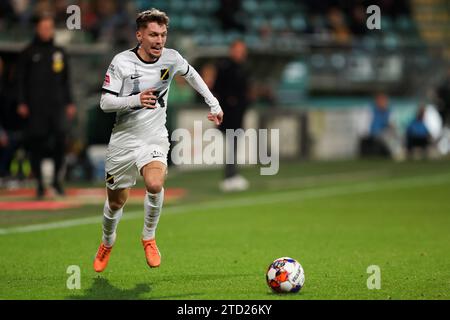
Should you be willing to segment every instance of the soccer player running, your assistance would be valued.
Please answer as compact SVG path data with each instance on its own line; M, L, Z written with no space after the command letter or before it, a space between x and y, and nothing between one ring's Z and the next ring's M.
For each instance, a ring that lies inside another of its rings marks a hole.
M145 214L142 241L147 262L150 267L158 267L161 262L161 256L155 241L155 234L162 208L164 196L163 186L167 169L167 154L169 150L168 132L165 126L168 91L174 75L182 75L191 86L201 94L210 108L207 118L218 126L223 120L223 113L218 101L212 94L203 80L196 71L176 50L165 48L168 30L169 18L165 13L156 9L152 9L138 14L136 21L138 46L133 49L122 52L114 57L106 73L100 105L103 112L116 112L116 122L112 132L107 152L105 165L107 198L103 212L103 237L94 261L95 272L102 272L107 266L113 245L116 239L116 229L123 212L123 208L129 195L129 190L135 184L138 173L142 176L147 190L144 201Z

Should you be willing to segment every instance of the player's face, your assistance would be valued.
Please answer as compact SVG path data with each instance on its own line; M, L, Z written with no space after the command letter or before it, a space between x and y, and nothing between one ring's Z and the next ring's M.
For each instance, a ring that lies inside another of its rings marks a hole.
M247 56L247 49L245 43L241 42L237 42L233 44L230 50L230 55L235 62L241 63L245 61Z
M384 110L387 109L388 105L388 97L384 94L378 94L376 98L376 103L379 108Z
M164 25L160 25L155 22L148 23L146 28L143 28L137 31L137 38L145 52L151 57L156 58L160 57L162 50L165 45L167 37L167 27Z
M46 42L50 41L53 38L54 34L54 23L52 19L44 19L37 24L36 31L38 36L42 41Z

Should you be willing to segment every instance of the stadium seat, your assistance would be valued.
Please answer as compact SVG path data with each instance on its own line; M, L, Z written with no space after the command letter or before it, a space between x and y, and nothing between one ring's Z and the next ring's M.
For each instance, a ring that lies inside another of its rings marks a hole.
M186 12L188 10L188 6L187 8L185 1L181 0L170 0L169 4L169 10L173 15L173 12L182 13Z
M281 103L288 105L296 105L306 97L308 85L308 75L309 73L307 64L303 60L299 60L288 63L283 69L281 76L280 83L277 89L277 93L278 99Z
M210 45L223 46L227 44L227 39L226 34L225 34L221 32L213 32L215 33L211 33L209 37L209 41Z
M244 38L245 43L251 48L256 46L260 41L260 39L258 35L251 33L245 33Z
M197 0L191 0L187 2L186 7L187 7L189 11L194 12L200 14L202 14L205 9L205 4L209 1Z
M340 53L333 53L330 58L330 64L335 70L340 71L344 70L346 65L346 57L344 54Z
M250 13L254 13L258 11L259 9L258 2L255 0L244 0L242 3L242 8L246 11Z
M288 27L287 19L282 15L281 14L277 14L270 19L270 24L273 30L276 31L286 30Z
M205 13L213 13L219 9L220 5L220 0L206 0L208 1L203 1L203 10L205 10Z
M363 36L361 40L362 49L369 51L375 50L377 46L377 41L375 37L371 35L366 35L368 36Z
M395 28L399 31L406 33L412 33L415 31L415 27L413 22L409 17L405 15L400 15L395 21Z
M197 19L195 15L189 14L185 14L181 16L181 27L183 30L190 31L194 29L196 27L197 23Z
M260 11L265 14L270 15L277 11L278 9L277 3L273 0L267 0L263 1L260 1L258 5Z
M392 31L394 27L394 24L392 18L386 15L382 15L381 20L381 30L384 32Z
M170 27L173 29L178 31L179 27L180 29L182 24L181 21L181 16L177 14L173 13L171 14L170 15Z
M193 40L197 45L202 46L207 46L209 43L209 35L208 33L200 32L196 32L193 36Z
M326 59L324 55L319 53L315 53L317 54L313 54L310 59L310 63L311 67L317 70L325 69L326 65Z
M382 42L383 48L387 50L397 50L399 46L400 39L398 35L393 32L388 32L390 33L386 33L383 35Z
M169 9L169 5L168 1L164 0L154 0L152 1L151 2L151 7L157 8L160 10L161 10L165 11ZM148 1L142 1L142 0L138 2L140 2L142 7L140 8L143 10L148 10L149 8L149 6Z
M260 28L269 23L265 16L261 15L255 15L251 18L250 22L250 26L251 30L256 31L256 32L260 30Z
M225 34L225 42L228 44L233 42L235 40L244 38L243 37L243 35L241 33L237 32L229 32Z
M289 19L291 29L296 32L303 32L306 30L307 26L307 24L305 18L303 14L295 14Z

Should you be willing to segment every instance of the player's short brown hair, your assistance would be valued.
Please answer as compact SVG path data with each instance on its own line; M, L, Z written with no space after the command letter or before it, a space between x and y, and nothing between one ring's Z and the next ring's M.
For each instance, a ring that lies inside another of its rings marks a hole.
M165 25L168 29L169 23L169 18L166 13L157 9L153 8L152 9L144 11L138 14L136 21L136 27L138 30L142 28L146 28L149 22L155 22L161 25Z
M50 20L54 21L54 15L52 12L48 11L43 11L38 13L37 13L33 16L31 20L34 25L36 26L41 22L45 20Z

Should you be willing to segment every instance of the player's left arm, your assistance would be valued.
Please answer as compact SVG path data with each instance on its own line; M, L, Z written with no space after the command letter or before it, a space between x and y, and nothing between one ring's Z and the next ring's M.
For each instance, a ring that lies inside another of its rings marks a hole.
M186 80L189 84L192 87L200 94L204 97L206 104L210 107L210 111L208 115L208 120L213 121L216 125L220 125L222 123L224 115L219 102L215 96L213 95L204 81L198 73L192 66L188 64L186 60L184 59L178 54L178 60L179 70L186 71L183 73L179 72Z

